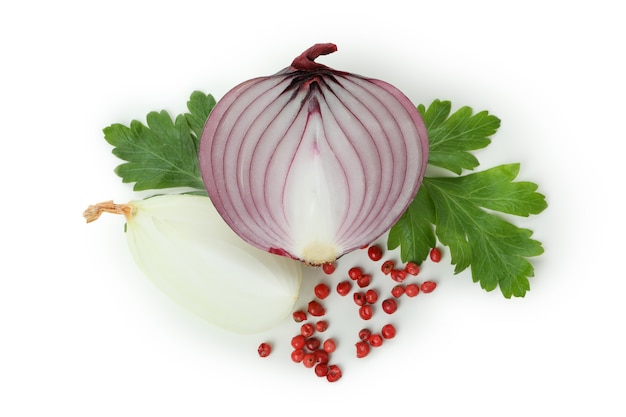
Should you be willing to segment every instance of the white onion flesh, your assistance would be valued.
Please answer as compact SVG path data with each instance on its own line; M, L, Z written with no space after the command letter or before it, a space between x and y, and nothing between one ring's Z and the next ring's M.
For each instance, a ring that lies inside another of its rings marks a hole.
M271 328L288 317L298 296L302 277L302 264L290 259L275 256L251 246L234 233L224 222L207 197L192 195L163 195L129 203L132 209L127 219L127 239L130 250L136 262L157 287L174 301L212 323L228 330L244 333L260 332Z
M200 145L199 159L204 182L211 200L228 225L243 239L264 251L281 254L315 265L330 262L377 239L395 223L415 196L424 174L428 153L428 141L425 126L416 108L405 95L388 83L334 70L313 61L318 55L333 52L336 48L331 44L317 44L295 60L292 66L272 76L255 78L236 86L219 101L207 120Z

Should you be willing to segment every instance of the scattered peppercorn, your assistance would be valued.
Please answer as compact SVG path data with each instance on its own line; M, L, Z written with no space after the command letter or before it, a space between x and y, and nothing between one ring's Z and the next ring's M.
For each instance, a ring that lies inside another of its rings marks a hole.
M335 382L339 380L342 376L342 372L340 367L337 365L330 365L326 377L329 382Z
M348 276L353 280L357 280L363 273L362 269L358 267L352 267L348 272Z
M305 353L302 361L303 365L307 368L311 368L316 364L315 355L312 353Z
M301 327L301 334L306 338L311 337L315 332L315 327L313 324L309 323L304 323Z
M373 261L379 261L382 257L383 253L380 247L375 245L373 245L368 248L368 254L369 258Z
M391 290L391 294L396 298L398 298L403 295L406 291L405 287L402 285L395 285Z
M381 332L383 338L388 339L394 338L396 334L396 330L394 325L390 324L387 324L382 327Z
M369 340L370 334L371 336L371 332L369 329L363 328L365 329L361 329L358 334L360 340L365 341Z
M430 252L430 260L436 263L440 262L442 254L439 248L435 247L436 248L432 248Z
M320 363L319 363L315 366L314 370L315 374L319 377L325 377L328 375L329 369L328 365Z
M395 267L395 263L391 260L386 260L381 266L381 272L385 275L389 275L391 272Z
M301 334L294 336L291 341L291 346L295 349L300 349L304 348L306 342L306 338L302 335Z
M258 353L260 357L266 357L270 355L272 350L272 349L271 345L265 342L264 342L260 344L258 348Z
M314 351L314 353L315 359L317 363L324 364L328 364L330 358L329 353L322 349L318 349Z
M367 274L362 274L356 281L358 286L362 288L364 288L370 285L371 283L372 278L371 275Z
M393 269L390 273L391 279L397 282L402 282L406 279L407 273L405 270Z
M335 263L331 262L327 262L329 263L325 263L322 265L322 269L325 274L330 275L335 272L336 267Z
M366 302L365 293L361 292L355 292L353 295L353 299L356 305L357 304L359 306L363 306Z
M330 293L330 288L324 283L318 283L314 288L314 292L316 296L320 299L325 299Z
M331 339L326 339L323 343L323 350L329 353L331 353L335 351L336 349L336 343L334 339L330 338Z
M416 276L419 274L420 268L416 263L412 262L408 262L405 266L405 270L409 275Z
M383 337L379 334L372 334L369 339L369 342L372 347L380 347L383 343Z
M417 284L413 283L412 284L408 284L405 288L405 294L409 297L414 297L418 295L420 290L419 286Z
M301 348L292 351L291 356L292 361L298 363L302 362L303 359L305 354L304 350Z
M369 304L365 304L359 308L359 313L360 317L364 320L370 320L373 316L373 309L371 305Z
M420 287L421 291L425 293L429 293L433 291L436 287L437 286L436 282L430 281L426 281L422 283Z
M383 301L382 304L383 311L388 314L393 314L397 309L397 302L392 298L390 298Z
M313 300L309 302L308 307L308 313L312 315L317 317L322 316L325 314L325 310L323 306L318 302L314 300Z
M345 296L350 292L351 288L351 283L348 281L342 281L337 284L337 293L341 296Z
M305 312L301 310L300 310L293 312L293 318L295 322L301 322L306 320L307 318L307 316Z
M305 345L308 350L311 351L316 351L321 345L321 340L315 337L311 337L307 339L306 340Z
M368 343L364 341L359 341L355 343L356 350L356 354L357 358L362 358L368 355L370 351L370 347Z
M319 320L321 321L317 321L315 325L315 329L319 332L323 332L327 330L328 326L328 322L325 320Z
M365 299L367 303L372 304L376 303L376 302L378 299L378 295L377 291L373 289L370 289L366 291L365 295Z

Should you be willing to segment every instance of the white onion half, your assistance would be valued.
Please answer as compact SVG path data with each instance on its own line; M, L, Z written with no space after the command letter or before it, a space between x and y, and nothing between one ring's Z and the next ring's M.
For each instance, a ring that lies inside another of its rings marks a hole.
M315 265L333 261L344 254L370 243L390 229L413 199L423 178L428 156L428 142L426 129L417 109L405 95L388 83L331 69L313 61L320 55L335 52L334 44L317 44L295 59L290 67L272 76L255 78L236 86L219 101L207 120L201 140L199 154L200 166L207 191L217 210L231 228L246 241L265 251L288 256Z
M234 233L224 222L207 197L192 195L163 195L128 203L126 212L127 224L126 232L128 244L133 257L139 266L158 288L177 303L212 323L228 330L244 333L260 332L271 328L289 316L298 297L302 276L302 265L291 259L275 256L251 246Z

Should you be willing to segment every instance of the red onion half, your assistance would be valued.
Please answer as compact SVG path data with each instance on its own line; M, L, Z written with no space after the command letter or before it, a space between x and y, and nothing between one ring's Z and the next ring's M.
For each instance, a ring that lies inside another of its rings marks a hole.
M335 70L314 61L318 56L336 52L335 44L316 44L294 60L290 66L275 75L257 78L241 83L226 94L213 109L203 131L199 152L200 168L209 197L224 220L244 240L261 249L316 265L333 261L342 255L370 243L390 229L413 199L423 178L428 156L427 132L416 106L399 90L385 82Z

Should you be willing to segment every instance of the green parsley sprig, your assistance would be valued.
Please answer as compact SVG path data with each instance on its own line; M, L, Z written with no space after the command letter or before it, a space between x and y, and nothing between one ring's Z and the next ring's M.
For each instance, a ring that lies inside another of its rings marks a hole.
M484 171L460 176L463 170L472 169L478 166L478 160L468 151L487 147L500 124L499 119L485 112L474 114L470 107L463 107L450 116L451 102L435 100L427 109L423 106L418 107L427 127L430 144L429 164L446 169L458 175L450 177L425 177L416 197L401 218L391 229L388 238L388 248L393 249L400 247L402 261L422 262L437 240L449 248L456 274L471 267L472 279L489 292L498 286L505 297L523 297L530 287L528 278L534 276L534 267L527 259L544 253L541 243L531 238L532 230L518 228L498 213L521 216L541 213L547 206L544 195L537 192L538 185L530 182L514 182L520 170L520 164L501 165Z
M158 112L151 112L146 116L147 126L136 120L131 121L130 126L114 124L103 129L105 140L114 147L112 153L121 159L127 161L116 168L115 173L122 178L123 183L134 183L133 190L138 191L172 188L190 188L205 192L198 161L198 144L206 119L216 103L212 96L197 91L192 93L187 105L189 113L179 115L173 120L165 110Z
M544 252L541 243L531 238L532 231L515 226L501 215L527 216L541 213L547 206L544 196L537 192L537 185L530 182L514 182L520 170L519 164L502 165L479 172L462 175L465 170L472 170L480 164L471 151L487 147L500 125L500 120L484 111L475 114L470 107L463 107L451 114L451 102L436 100L427 108L422 105L417 107L424 119L429 135L429 164L449 171L455 175L447 177L425 177L419 192L404 214L388 233L388 249L400 248L402 261L422 262L438 241L450 249L452 263L456 274L470 267L473 280L488 292L498 287L505 297L523 297L530 288L528 278L534 276L534 268L528 259ZM103 129L105 138L113 147L113 153L125 162L114 170L124 183L134 183L134 190L158 190L183 187L191 189L197 193L206 194L198 164L198 144L205 121L216 103L212 96L195 90L187 104L189 112L179 115L173 120L166 111L148 113L145 124L136 120L131 121L130 126L114 124Z

